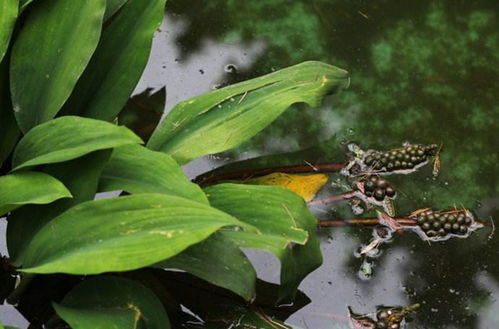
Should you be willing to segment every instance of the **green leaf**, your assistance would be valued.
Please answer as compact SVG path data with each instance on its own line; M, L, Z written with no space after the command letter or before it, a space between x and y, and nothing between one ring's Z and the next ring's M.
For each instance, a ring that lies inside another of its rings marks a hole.
M348 85L349 79L347 72L333 66L318 62L305 62L268 75L236 84L210 93L192 98L176 105L154 132L148 144L149 148L170 154L181 164L185 164L195 158L205 155L221 152L234 147L254 136L273 121L291 105L298 102L304 102L314 107L319 106L323 98L337 89Z
M144 147L137 145L129 145L114 149L112 156L103 173L99 188L100 191L124 190L132 194L147 193L159 193L179 196L196 201L208 204L207 198L199 186L189 181L180 167L171 157L163 153L152 151Z
M129 100L124 108L120 113L118 119L119 123L128 127L145 141L149 139L153 131L161 119L165 107L166 95L166 89L164 87L154 93L148 88L143 92L133 97Z
M77 159L67 162L49 165L45 168L45 172L56 178L63 183L69 190L74 198L59 200L49 205L41 206L26 206L13 212L9 218L7 229L7 242L9 254L14 266L21 266L25 250L37 232L46 224L51 220L66 210L77 204L94 199L97 189L98 181L104 166L108 160L111 154L111 150L103 150L94 152Z
M9 89L9 84L8 57L7 55L1 63L0 61L0 167L6 158L7 158L14 148L20 134L20 131L17 125L12 107Z
M117 14L103 32L99 45L92 59L63 110L63 114L72 114L101 119L109 121L114 119L126 103L140 78L149 56L154 31L159 27L164 15L165 0L129 0Z
M241 226L249 229L253 228L222 212L203 204L178 197L158 194L142 194L85 202L70 209L45 225L33 239L25 252L23 272L46 273L94 274L112 271L124 271L136 269L153 264L173 256L190 246L203 240L223 226Z
M302 198L292 192L280 187L266 186L258 186L231 184L221 184L206 188L205 191L212 206L230 214L242 221L250 224L258 228L262 235L253 234L249 232L222 232L242 247L261 249L274 253L281 261L281 287L279 302L290 303L294 298L300 282L311 272L321 265L322 259L319 240L316 233L317 219L311 214Z
M111 17L129 0L107 0L106 9L104 16L104 21L108 20Z
M20 0L19 3L19 8L20 12L22 12L27 8L29 4L30 4L35 0Z
M38 2L33 6L19 35L14 45L11 57L11 90L14 107L15 115L21 129L25 133L35 126L53 118L60 109L71 93L78 79L82 74L98 44L106 2L105 0L89 0L85 1L63 0L46 0Z
M246 300L251 301L255 298L255 292L256 274L253 267L245 255L231 239L220 233L216 233L201 243L194 245L177 255L155 265L157 267L179 269L190 273L211 283L229 290L237 294Z
M0 176L0 216L14 209L26 204L46 204L62 198L70 198L71 194L62 183L47 174L36 172L24 172L20 173L16 173L3 176Z
M257 227L262 234L283 242L284 247L291 242L301 244L306 244L308 237L308 233L298 226L298 217L306 216L310 213L299 196L292 192L280 187L233 184L228 183L216 185L206 188L205 191L212 206L222 210L253 226Z
M130 144L134 144L141 143L141 140L132 132L126 128L117 126L113 124L97 120L78 117L68 116L55 119L36 127L23 137L16 147L12 161L14 170L30 166L61 162L73 159L97 150L112 148Z
M87 279L72 289L66 296L60 304L54 303L54 307L58 315L74 329L134 329L138 328L159 329L166 329L171 327L166 313L159 299L146 287L137 282L122 278L110 276L100 276Z
M17 18L18 12L18 0L0 0L0 62L1 62L8 49L11 36Z

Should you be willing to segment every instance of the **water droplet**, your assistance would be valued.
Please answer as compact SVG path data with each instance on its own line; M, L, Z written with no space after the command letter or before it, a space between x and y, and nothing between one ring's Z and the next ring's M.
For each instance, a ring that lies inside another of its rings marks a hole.
M348 127L347 132L349 135L353 135L355 133L354 129L350 128L349 129Z

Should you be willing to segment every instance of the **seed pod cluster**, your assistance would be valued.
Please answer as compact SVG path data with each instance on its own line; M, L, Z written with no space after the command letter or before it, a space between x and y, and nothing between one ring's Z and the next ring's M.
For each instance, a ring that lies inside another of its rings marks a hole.
M467 236L469 232L473 230L472 226L475 220L471 216L471 214L464 210L460 211L456 210L444 212L436 212L432 210L427 210L418 214L416 218L417 224L428 238L435 239L447 237L450 235L463 236Z
M380 177L376 175L372 175L363 180L364 194L368 197L372 197L376 200L382 202L386 197L394 199L396 195L396 191L387 180Z
M439 147L435 144L426 146L422 145L412 145L408 144L400 148L383 152L381 151L374 151L367 153L364 159L364 164L374 170L388 172L399 170L408 170L413 169L419 165L425 163L428 159L430 157L437 155Z

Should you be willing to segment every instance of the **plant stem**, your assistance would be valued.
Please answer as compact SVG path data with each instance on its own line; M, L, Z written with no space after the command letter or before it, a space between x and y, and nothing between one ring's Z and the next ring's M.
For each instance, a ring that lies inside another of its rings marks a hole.
M350 199L356 195L356 191L349 191L344 193L336 195L331 196L323 199L320 199L308 202L309 207L310 206L317 206L329 204L338 202Z
M31 282L36 276L36 274L32 273L25 273L27 274L23 274L21 280L19 284L12 292L7 298L6 300L9 304L16 305L19 301L22 295L26 290L29 286Z
M214 184L221 181L234 180L244 180L277 172L284 173L335 173L340 171L346 165L343 163L336 163L332 164L319 164L315 165L309 164L266 168L242 170L234 172L223 173L219 174L213 173L212 174L208 173L203 174L193 179L193 182L203 186Z
M363 219L357 219L335 220L323 220L319 221L318 226L320 228L332 227L355 226L375 226L380 224L380 220L377 218L365 218ZM416 225L416 220L409 218L394 218L398 223L404 226L412 226Z

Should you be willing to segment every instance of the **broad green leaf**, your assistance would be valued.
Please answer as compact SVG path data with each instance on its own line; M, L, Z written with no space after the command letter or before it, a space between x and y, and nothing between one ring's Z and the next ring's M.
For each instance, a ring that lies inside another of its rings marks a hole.
M19 8L18 0L0 0L0 62L1 62L8 49L11 36L17 18L18 12L18 6Z
M262 234L278 240L283 241L284 248L289 243L306 244L308 237L308 233L298 226L296 217L305 216L309 214L308 210L300 197L293 193L280 187L233 184L232 183L215 185L204 189L211 205L232 215L242 221L257 227Z
M98 120L70 116L55 119L36 127L23 137L16 147L12 161L14 170L30 166L68 161L97 150L112 148L130 144L136 144L141 143L140 138L126 128Z
M336 67L318 62L305 62L268 75L236 84L204 95L198 96L177 104L161 123L153 134L148 144L149 148L170 154L181 164L185 164L193 159L204 155L218 153L234 147L254 136L273 121L291 105L298 102L304 102L314 107L319 106L323 98L337 89L348 85L349 81L348 73Z
M220 228L226 226L241 226L249 229L253 228L222 212L203 204L178 197L158 194L141 194L86 202L73 207L45 225L32 240L25 253L22 272L49 273L94 274L112 271L128 271L153 264L173 256L190 246L203 240Z
M262 232L261 236L247 232L228 232L224 234L231 238L242 247L261 249L274 253L281 261L281 288L279 302L289 303L293 300L300 282L311 272L321 265L322 259L319 240L316 233L317 220L309 211L303 199L294 193L280 187L266 186L258 186L231 184L221 184L206 188L205 191L212 206L232 215L240 220L256 227ZM302 237L301 241L298 237Z
M20 10L21 12L25 10L34 0L20 0L19 3Z
M126 103L140 78L149 56L153 34L162 21L164 14L165 0L129 0L121 9L104 30L98 47L92 59L63 110L62 114L73 114L110 121L114 119Z
M253 267L245 255L231 239L220 233L216 233L201 243L194 245L177 255L155 265L155 267L178 269L188 272L213 284L229 290L249 301L255 299L255 292L256 274Z
M153 93L150 88L147 89L143 92L129 99L126 105L120 113L118 119L119 123L128 127L145 141L149 139L151 135L161 118L165 107L166 95L166 90L164 87Z
M11 101L9 89L8 62L8 56L6 56L3 61L0 62L0 167L6 158L7 158L14 148L20 134L20 131L17 125L14 114Z
M15 115L21 129L25 133L35 126L53 118L60 109L71 93L77 81L83 72L97 46L102 28L102 22L106 4L106 0L88 0L84 1L64 0L43 0L34 4L26 20L14 45L11 57L11 92Z
M74 329L134 329L138 328L159 329L166 329L170 328L169 320L163 306L154 293L140 283L119 277L107 276L99 276L84 280L68 293L60 304L53 304L57 314Z
M107 0L106 6L106 10L104 16L104 21L108 20L108 19L116 13L128 0Z
M112 156L102 175L99 190L103 191L124 190L132 194L145 193L159 193L180 196L189 199L207 204L208 200L199 186L189 181L180 167L171 157L163 153L152 151L142 146L136 145L129 145L114 149Z
M13 212L10 216L7 228L7 244L10 258L14 266L18 266L22 265L23 256L27 247L37 232L48 222L66 210L77 204L94 199L97 189L98 182L103 168L111 154L111 150L100 150L67 162L49 165L45 168L45 172L53 176L63 183L69 190L74 198L59 200L49 205L39 206L41 205L26 206Z
M0 216L14 209L26 204L46 204L62 198L67 198L71 197L71 193L67 189L60 181L46 174L37 172L24 172L20 173L15 173L3 176L0 176Z

